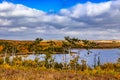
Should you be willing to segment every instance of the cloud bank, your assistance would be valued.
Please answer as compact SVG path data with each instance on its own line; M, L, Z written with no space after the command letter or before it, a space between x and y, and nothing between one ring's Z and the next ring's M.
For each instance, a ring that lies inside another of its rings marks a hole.
M117 1L111 1L100 3L94 3L88 2L84 4L78 4L70 8L65 9L61 9L59 12L55 13L48 13L41 10L30 8L21 4L15 4L7 2L4 2L0 3L0 39L19 39L23 40L34 39L37 37L41 37L45 39L63 39L65 35L66 36L72 36L77 37L81 39L120 39L120 0L115 0Z

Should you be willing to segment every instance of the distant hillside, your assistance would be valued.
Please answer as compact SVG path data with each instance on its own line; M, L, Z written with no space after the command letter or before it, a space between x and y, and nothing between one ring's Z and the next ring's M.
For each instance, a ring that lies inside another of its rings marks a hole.
M120 40L91 40L97 43L120 43Z
M2 50L3 46L1 46L1 44L7 42L14 45L15 46L17 46L19 51L21 51L27 53L32 51L32 49L31 48L35 46L32 45L34 41L30 40L0 40L0 50ZM120 48L120 40L89 40L96 43L96 47L95 45L94 48ZM42 50L43 48L44 50L48 48L49 45L50 47L49 41L52 41L50 40L45 40L41 41L42 42L38 45L42 46ZM55 48L56 46L58 50L61 46L62 48L62 41L65 41L63 40L52 40L55 44ZM82 44L81 42L80 44ZM81 47L82 49L82 46Z

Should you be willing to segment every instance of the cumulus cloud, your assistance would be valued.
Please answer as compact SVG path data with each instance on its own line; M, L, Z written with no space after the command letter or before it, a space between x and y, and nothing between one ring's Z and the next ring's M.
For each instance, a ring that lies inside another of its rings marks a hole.
M78 4L75 6L69 9L63 9L62 8L61 13L72 17L78 18L84 16L94 16L101 15L101 14L106 12L109 11L111 4L110 0L109 2L99 3L100 4L88 2L85 4Z
M8 31L13 32L25 31L27 28L28 27L15 27L17 28L12 28L8 29Z
M118 0L116 1L111 1L100 3L93 3L89 2L82 4L78 4L70 8L66 9L61 9L58 13L50 14L46 12L39 10L27 7L21 4L15 4L7 2L4 2L0 3L0 38L3 39L33 39L37 37L41 37L45 39L63 39L63 37L68 35L71 36L78 37L82 39L120 39L120 1Z

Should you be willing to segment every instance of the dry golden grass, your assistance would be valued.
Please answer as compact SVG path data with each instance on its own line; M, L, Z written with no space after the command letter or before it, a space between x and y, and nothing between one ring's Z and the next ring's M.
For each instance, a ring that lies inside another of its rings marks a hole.
M76 74L74 71L70 70L69 71L63 70L45 69L43 68L30 68L22 67L10 66L6 64L7 65L1 65L0 68L0 80L120 80L118 77L119 75L119 73L117 77L113 76L115 75L107 74L87 74L83 71L84 72L79 71L81 72L78 71Z
M94 41L97 45L93 48L120 48L120 41L118 42L119 41L114 41L110 40L109 43L106 39L106 41L100 40L101 41L96 40L92 40L93 43ZM29 41L25 40L27 41L17 40L0 40L0 42L5 42L14 43L15 45L24 44L22 45L27 44L32 44L33 42L34 41ZM62 41L65 41L63 40L51 40L54 41L55 43L55 47L61 47L62 45ZM48 47L50 45L48 43L50 40L44 40L39 44L44 47ZM82 43L79 44L82 45ZM82 47L82 46L81 45L81 47Z

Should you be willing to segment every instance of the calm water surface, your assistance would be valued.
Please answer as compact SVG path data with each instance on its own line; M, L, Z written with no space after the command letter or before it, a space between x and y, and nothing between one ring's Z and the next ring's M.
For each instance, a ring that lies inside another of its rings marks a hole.
M73 59L74 56L79 56L80 58L79 59L79 63L81 63L81 60L86 60L87 65L91 66L95 65L94 64L95 57L97 61L98 59L98 55L100 58L100 63L103 64L108 62L112 62L113 63L117 62L118 58L120 58L120 49L92 49L90 50L91 52L88 56L87 51L88 50L82 49L79 50L75 49L73 50L72 51L72 52L76 52L76 54L73 54L70 56L70 54L58 54L52 55L52 57L55 57L55 61L59 63L62 62L64 62L66 60L64 59L65 55L66 55L66 59L68 63L70 60L70 58ZM23 59L29 59L34 60L35 58L39 58L39 60L44 60L45 55L43 54L36 55L32 54L33 55L28 55L27 57L23 57Z

